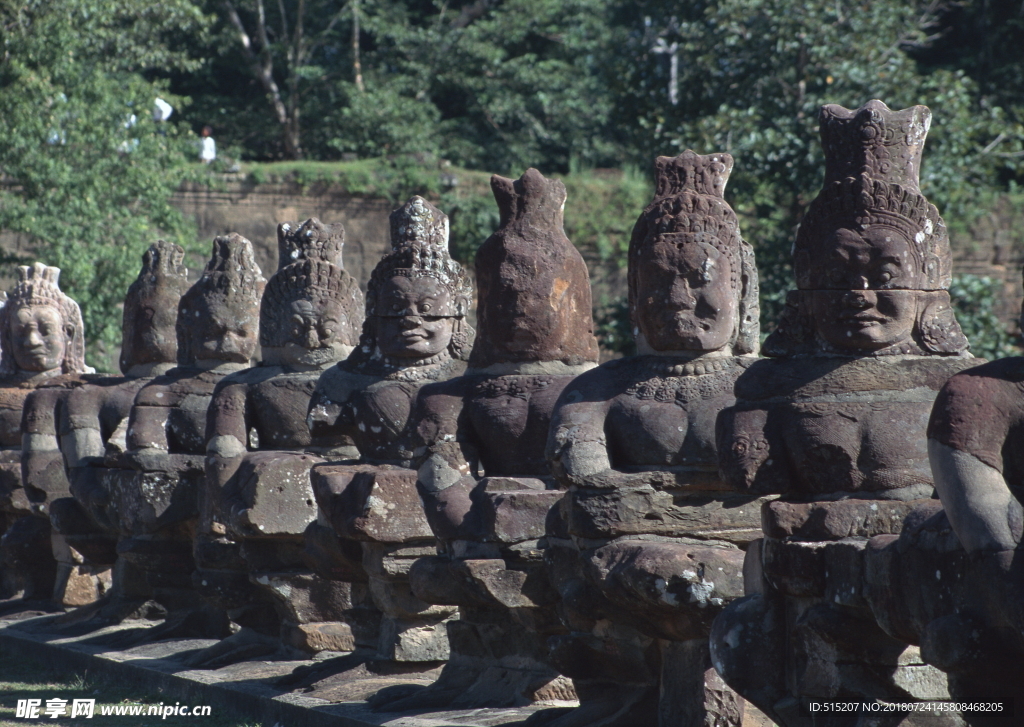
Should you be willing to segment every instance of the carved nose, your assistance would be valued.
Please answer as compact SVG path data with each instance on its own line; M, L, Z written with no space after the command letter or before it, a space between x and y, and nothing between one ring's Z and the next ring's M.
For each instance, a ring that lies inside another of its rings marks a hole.
M683 284L679 284L674 287L670 298L670 302L680 309L691 310L695 308L696 304L696 297L687 285Z
M870 307L871 302L868 298L866 291L855 290L847 293L842 300L848 306L864 309Z
M311 349L318 348L320 344L320 339L316 329L309 329L306 333L306 348Z
M422 322L422 318L419 316L407 316L402 319L401 324L404 329L412 329L418 327Z

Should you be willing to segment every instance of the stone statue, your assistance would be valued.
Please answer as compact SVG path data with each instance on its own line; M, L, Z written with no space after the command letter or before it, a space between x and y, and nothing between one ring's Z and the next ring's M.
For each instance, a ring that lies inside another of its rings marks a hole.
M180 298L176 323L178 366L144 385L136 395L127 423L126 452L109 456L102 480L123 535L117 551L145 582L134 586L141 591L150 588L151 598L169 610L185 613L196 610L198 600L192 586L194 535L198 525L198 499L205 477L207 409L215 388L226 375L247 367L256 347L258 331L258 308L265 282L253 256L252 243L237 234L215 238L212 254L200 279ZM217 614L210 617L208 635L226 635L227 622Z
M143 255L139 274L126 293L122 323L122 343L119 361L123 376L98 377L69 393L61 409L58 430L71 496L52 499L50 506L50 519L57 536L54 542L63 547L65 558L58 557L65 582L65 605L84 605L91 590L85 577L93 569L115 566L118 524L101 477L108 445L115 451L124 452L128 416L136 394L146 383L174 367L177 356L176 324L179 300L188 287L186 268L183 264L184 250L178 245L161 240L151 245ZM120 586L120 578L115 571L115 590Z
M722 195L734 160L727 154L700 155L688 150L676 158L657 158L655 195L634 226L628 253L629 302L639 356L611 361L574 379L562 392L552 420L547 448L559 484L567 490L560 517L548 521L546 558L570 635L553 638L552 661L561 673L572 678L582 706L550 723L559 727L698 724L738 725L746 707L713 673L706 645L712 617L732 598L742 595L743 547L756 536L760 502L756 496L731 488L718 476L713 427L719 411L733 403L733 383L754 362L758 344L758 286L751 248L741 239L736 216Z
M346 358L356 345L365 302L356 282L342 267L344 228L339 224L325 225L313 217L302 224L284 223L278 227L279 269L268 281L260 309L261 365L229 375L219 382L208 412L206 482L200 497L201 526L195 549L199 587L215 601L236 609L253 602L253 585L276 607L283 643L308 651L351 651L358 641L375 643L377 612L359 605L369 600L364 585L321 579L312 572L303 553L305 529L316 520L316 506L309 479L311 466L326 461L359 457L351 438L336 431L321 431L312 437L306 420L310 399L323 370Z
M961 715L969 725L1011 727L1022 722L1024 710L1016 698L1024 676L1024 575L1018 555L1024 523L1024 508L1021 501L1022 450L1017 450L1024 414L1024 358L1012 357L981 365L951 377L939 392L928 425L928 452L939 500L928 500L907 515L902 533L872 538L867 549L865 595L880 625L891 636L920 646L923 660L947 673L949 690L954 702L991 705L983 712L965 711Z
M584 260L563 232L564 185L531 168L517 181L494 175L490 182L501 213L501 227L477 250L478 332L466 375L422 387L413 417L419 489L433 533L438 537L438 555L417 561L410 573L415 594L429 603L459 606L460 618L447 624L451 656L438 681L428 688L381 706L392 711L449 705L454 708L516 706L545 700L574 701L572 684L546 663L548 635L564 632L554 607L557 597L543 570L543 540L549 511L561 499L543 452L553 406L563 388L578 374L596 366L598 349L593 327L589 277ZM374 704L403 694L397 687L370 700Z
M78 305L59 289L60 269L37 263L19 268L19 278L0 311L0 497L0 506L6 526L0 546L3 564L4 595L11 596L21 590L24 599L51 599L54 590L58 567L51 551L47 503L54 491L68 488L54 432L55 408L70 389L87 381L80 374L94 371L84 361L84 326ZM31 396L45 386L47 391L35 397Z
M824 187L807 211L793 247L797 290L790 292L781 322L762 348L771 359L757 362L736 382L736 405L720 417L718 439L722 470L731 485L752 492L784 495L763 508L763 539L746 551L747 598L730 605L715 623L711 644L717 670L732 687L784 726L814 724L807 700L915 702L946 698L943 676L923 663L917 650L881 631L864 598L863 553L870 536L899 533L904 517L934 491L927 457L925 429L935 395L950 376L976 363L949 305L951 255L945 223L917 187L921 155L931 116L923 105L895 112L876 100L855 111L829 104L821 109L820 126L826 162ZM828 724L853 725L875 712L849 713ZM908 715L888 713L878 724L897 724Z
M336 538L324 538L322 530L312 529L307 536L307 548L315 553L330 553L330 539L336 546L332 557L320 560L319 572L343 580L367 579L374 604L384 613L375 657L385 663L400 664L405 672L431 671L449 655L443 621L454 613L454 607L427 604L411 594L407 572L416 558L434 553L435 539L426 521L415 486L416 472L408 468L411 457L404 440L411 409L420 386L462 374L474 334L465 319L474 294L470 280L459 264L448 256L448 218L424 199L415 197L393 213L390 218L392 249L376 266L368 283L365 319L359 345L347 359L323 373L310 402L309 424L312 437L351 437L359 451L359 463L319 465L312 469L312 483L324 522L332 525ZM361 566L348 548L353 543L361 543Z

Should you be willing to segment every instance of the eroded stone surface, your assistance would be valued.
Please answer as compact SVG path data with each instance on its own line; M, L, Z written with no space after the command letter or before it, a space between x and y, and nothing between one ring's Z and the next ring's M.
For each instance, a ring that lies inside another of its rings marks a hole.
M501 213L501 227L481 245L475 261L480 294L479 331L465 376L422 387L414 414L414 449L419 465L418 486L430 527L439 540L438 555L417 561L410 572L414 593L439 606L459 605L460 619L447 625L451 657L437 682L424 692L385 705L392 711L427 705L494 707L576 698L572 685L546 662L546 637L564 631L553 608L558 599L543 570L542 550L547 521L562 495L552 480L544 454L544 441L557 396L575 375L593 366L598 356L591 313L589 279L584 261L563 232L562 213L566 195L564 186L531 168L518 181L494 176L491 185Z
M78 305L61 292L58 284L60 269L37 263L19 268L19 279L0 308L0 504L6 527L0 545L0 592L9 598L19 592L27 599L51 599L58 579L58 566L51 551L48 507L54 498L67 494L68 485L57 443L55 419L66 394L87 381L80 374L93 372L84 362L84 326ZM20 521L32 517L40 522Z
M227 375L246 367L256 348L258 332L258 305L266 282L253 258L251 242L235 234L214 239L212 254L199 281L181 296L176 323L178 366L146 383L136 394L127 423L124 452L108 448L102 479L122 534L117 553L136 568L156 599L173 610L199 607L192 583L194 560L192 556L193 540L200 518L200 500L205 478L207 409L219 382Z
M867 586L865 595L879 623L891 635L921 647L922 660L948 674L948 688L954 700L996 702L1006 705L1003 713L962 715L972 725L1014 725L1020 718L1011 708L1022 676L1020 656L1024 651L1024 595L1019 553L1024 510L1020 501L1020 453L1017 441L1024 404L1020 384L1024 367L1020 358L1009 358L979 366L950 378L937 398L928 429L931 462L941 502L932 501L911 513L902 534L872 538L866 554Z
M763 349L773 359L756 362L736 383L737 404L721 414L717 436L722 471L734 486L752 493L781 493L783 498L764 507L764 542L748 550L748 598L737 601L716 619L711 639L715 665L726 681L782 725L804 725L815 718L807 710L808 699L907 702L941 699L940 677L923 664L899 661L913 647L879 629L864 597L867 539L900 533L904 519L927 502L933 491L924 433L934 398L948 377L974 364L948 303L950 254L944 222L919 191L917 175L931 113L923 106L893 112L877 100L855 111L827 105L821 110L821 134L826 156L826 180L798 232L793 256L798 290L790 292L784 316ZM895 714L885 724L918 724L919 715ZM958 718L936 713L937 724L955 724ZM838 724L854 724L863 716L854 712Z
M551 658L562 674L572 677L581 701L580 709L551 723L555 725L675 724L680 714L693 723L740 724L744 703L713 675L704 642L713 617L741 592L743 549L759 529L760 497L721 480L716 469L715 422L720 411L734 403L733 384L752 364L757 348L757 279L750 247L741 239L735 215L722 196L733 163L729 154L698 155L689 150L678 157L657 159L657 193L635 225L629 248L630 307L640 356L605 364L574 379L560 394L546 447L560 485L570 488L557 518L549 519L545 559L561 599L562 618L570 634L555 638Z
M124 451L128 415L136 394L148 381L172 368L177 360L176 321L180 296L188 289L187 270L183 264L184 250L178 245L161 240L151 245L143 256L139 275L129 288L125 300L122 327L123 342L120 361L123 377L98 377L68 394L59 414L58 431L71 497L53 498L49 507L51 524L68 548L90 568L112 567L116 559L116 544L121 532L111 505L110 492L103 487L101 472L108 446L117 451ZM82 569L77 565L72 565L76 572ZM80 574L72 573L69 578L74 579Z
M275 607L283 640L289 645L309 649L351 650L356 645L352 626L345 621L352 608L349 584L318 579L311 571L302 548L305 530L316 520L316 505L308 474L313 466L327 459L358 456L350 438L334 433L311 435L306 420L310 399L322 371L351 353L362 318L363 297L352 277L341 267L345 231L340 224L325 225L313 217L301 224L283 223L278 227L279 268L268 282L260 306L261 365L230 374L219 382L208 410L206 476L201 495L200 531L196 538L195 554L201 590L210 599L232 609L257 610L269 601ZM371 608L355 617L362 642L368 641L365 622L373 621Z
M323 372L310 403L308 421L312 436L349 436L358 450L358 463L332 463L313 467L311 478L321 517L307 532L307 550L317 561L318 572L327 577L367 579L374 604L384 613L377 650L380 659L417 664L429 671L448 655L443 623L455 610L420 601L409 591L408 572L414 559L431 551L435 539L426 524L415 488L415 471L406 469L411 459L406 428L419 387L462 373L475 334L464 319L474 296L468 276L448 254L448 218L420 196L413 198L390 216L392 249L374 268L366 295L366 316L358 345L349 358ZM353 540L361 542L361 565L344 552ZM321 528L331 524L338 539L333 546Z

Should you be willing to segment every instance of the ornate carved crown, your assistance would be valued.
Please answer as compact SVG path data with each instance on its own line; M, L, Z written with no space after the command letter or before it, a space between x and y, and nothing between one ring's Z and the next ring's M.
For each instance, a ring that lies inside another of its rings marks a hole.
M741 237L736 213L724 199L724 191L733 167L733 157L726 153L700 155L688 149L676 157L658 157L655 163L656 189L653 200L644 210L633 229L629 249L629 297L631 313L635 316L638 296L638 264L658 245L709 244L730 261L732 287L741 296L739 309L740 313L734 353L757 352L759 317L758 284L752 249Z
M311 217L296 228L295 223L283 222L278 227L279 270L289 264L303 259L323 261L342 267L342 253L345 240L345 231L343 225L339 223L325 225L317 217Z
M362 320L364 302L357 281L342 268L342 254L345 230L341 224L323 224L318 218L310 218L297 227L292 223L283 223L278 227L279 269L267 283L260 309L260 339L263 346L284 346L290 304L300 300L309 301L318 314L322 314L329 306L335 307L340 317L337 338L343 344L353 346L357 343L359 326Z
M812 289L822 285L815 274L815 259L828 253L833 234L840 227L862 232L868 225L883 225L899 231L910 243L914 275L908 277L903 287L922 290L947 289L950 283L951 255L946 227L937 210L921 193L919 186L920 161L931 118L928 107L918 106L893 112L881 101L874 100L854 111L835 105L823 106L820 115L820 131L826 159L825 184L810 206L797 234L794 250L794 264L799 289Z
M462 266L450 257L448 249L448 218L445 214L421 197L415 195L403 206L390 215L392 250L382 258L372 272L367 291L366 312L367 318L376 314L377 297L385 281L396 276L431 277L437 280L449 290L451 297L450 310L437 314L458 317L466 316L473 293L472 283Z
M67 337L64 359L62 363L62 373L85 373L93 370L84 363L84 325L78 304L59 289L60 269L37 262L30 266L19 266L19 280L8 293L7 302L0 310L0 350L0 376L9 376L17 372L9 333L10 317L20 308L35 306L48 306L57 309L60 314Z

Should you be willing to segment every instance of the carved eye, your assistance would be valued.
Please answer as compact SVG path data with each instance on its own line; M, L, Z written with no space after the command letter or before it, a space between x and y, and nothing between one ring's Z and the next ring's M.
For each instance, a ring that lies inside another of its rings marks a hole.
M422 312L425 313L429 312L431 309L431 305L428 303L426 303L422 305Z
M401 303L396 303L392 305L392 310L397 312L402 310L403 307Z
M842 283L844 279L844 271L837 269L833 269L829 274L829 279L834 283Z
M879 283L883 284L887 283L893 279L893 274L889 272L882 272L878 277Z

